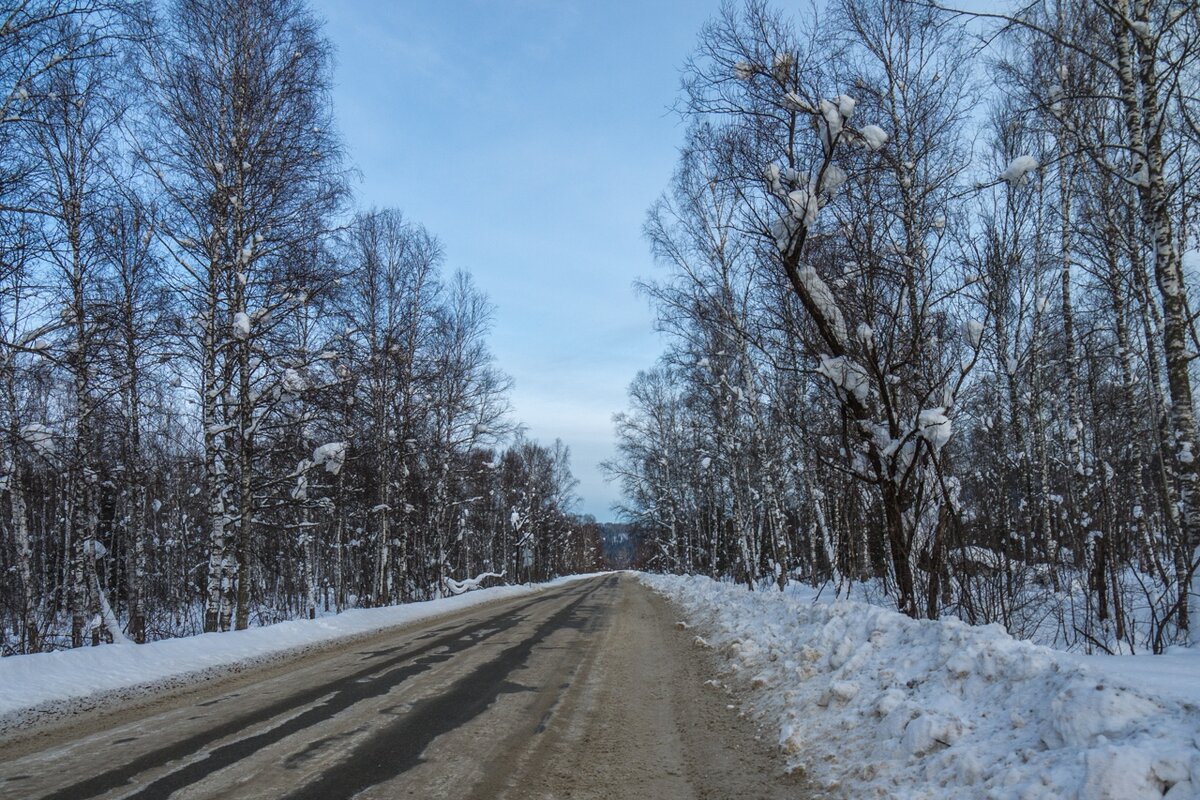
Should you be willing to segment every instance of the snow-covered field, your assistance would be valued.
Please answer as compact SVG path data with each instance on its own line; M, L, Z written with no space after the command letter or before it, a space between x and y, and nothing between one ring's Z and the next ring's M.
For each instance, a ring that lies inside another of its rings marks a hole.
M314 620L296 620L258 628L159 641L141 645L110 645L0 658L0 733L29 723L155 691L191 684L226 674L232 670L265 663L343 638L356 637L503 599L536 593L549 587L591 576L579 574L542 584L486 588L436 600L382 608L352 610Z
M1079 656L1012 639L1000 626L972 627L958 621L915 621L883 607L855 601L815 602L810 591L750 593L743 587L700 577L639 575L644 582L681 605L701 644L715 649L728 664L727 682L746 689L750 712L776 730L789 769L802 770L834 797L1132 800L1200 798L1200 650L1178 650L1163 656Z

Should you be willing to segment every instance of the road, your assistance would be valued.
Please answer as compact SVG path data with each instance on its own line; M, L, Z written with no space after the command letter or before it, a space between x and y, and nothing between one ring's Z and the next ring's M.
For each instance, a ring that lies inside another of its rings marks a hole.
M738 713L735 699L703 683L715 673L709 654L692 644L694 635L677 627L678 615L668 603L629 576L611 575L574 582L539 594L486 605L240 675L194 691L164 696L134 709L88 715L52 731L0 746L0 798L287 798L297 800L396 798L754 798L797 797L802 786L782 774L771 741Z

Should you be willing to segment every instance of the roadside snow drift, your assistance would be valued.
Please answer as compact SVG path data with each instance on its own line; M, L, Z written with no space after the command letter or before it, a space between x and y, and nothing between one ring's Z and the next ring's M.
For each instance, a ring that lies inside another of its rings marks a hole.
M750 711L767 724L776 723L788 769L803 771L834 796L905 798L983 798L1033 800L1156 800L1200 797L1200 656L1189 650L1164 657L1078 657L1013 639L1000 626L972 627L958 621L915 621L890 610L860 602L817 603L802 593L748 592L746 588L698 577L641 575L641 580L680 605L699 634L698 643L716 649L727 661L732 683L748 689ZM1170 691L1155 688L1158 662L1174 677Z
M529 594L589 575L564 577L544 584L487 588L437 600L381 608L352 610L314 620L296 620L254 629L158 641L142 645L111 645L0 658L0 732L129 697L194 683L298 653L340 639L356 637L499 600Z

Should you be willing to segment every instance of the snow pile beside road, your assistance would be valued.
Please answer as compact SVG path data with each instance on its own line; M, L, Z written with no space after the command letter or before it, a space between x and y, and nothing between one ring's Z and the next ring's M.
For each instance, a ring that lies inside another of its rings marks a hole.
M587 575L562 578L543 584L486 588L436 600L374 609L358 609L313 620L295 620L259 628L158 641L142 645L111 645L0 658L0 733L13 728L159 690L188 685L275 660L342 639L361 636L507 598L531 594Z
M805 772L835 796L863 797L1123 800L1200 798L1200 658L1192 650L1166 656L1082 658L1013 639L1000 626L972 627L958 621L914 621L888 609L860 602L813 603L809 597L772 592L750 593L745 588L698 577L640 575L645 583L680 604L705 643L727 658L733 683L750 688L750 710L765 723L777 722L788 768Z

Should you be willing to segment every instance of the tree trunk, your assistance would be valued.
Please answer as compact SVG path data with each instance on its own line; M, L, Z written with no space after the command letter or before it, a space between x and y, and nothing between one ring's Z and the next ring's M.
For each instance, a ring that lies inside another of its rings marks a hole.
M920 612L918 607L911 558L911 541L904 522L904 513L901 499L895 487L886 482L882 489L882 500L894 574L897 586L897 608L903 613L915 619L920 617Z
M1133 18L1145 31L1137 33L1137 72L1134 76L1134 57L1124 19L1113 19L1118 55L1118 72L1131 148L1144 162L1135 166L1135 174L1145 175L1139 183L1139 195L1144 225L1150 232L1155 256L1154 273L1162 304L1163 334L1167 383L1171 401L1169 416L1176 451L1166 456L1174 459L1180 487L1182 522L1177 543L1177 561L1186 561L1200 526L1200 499L1197 494L1199 448L1189 372L1190 357L1186 340L1189 322L1186 306L1186 285L1172 230L1171 212L1164 174L1165 159L1162 142L1156 36L1148 21L1148 4L1142 0L1136 3ZM1179 585L1177 589L1181 596L1176 617L1178 629L1185 637L1189 626L1189 611L1185 585ZM1115 11L1122 17L1128 17L1128 0L1118 0Z

